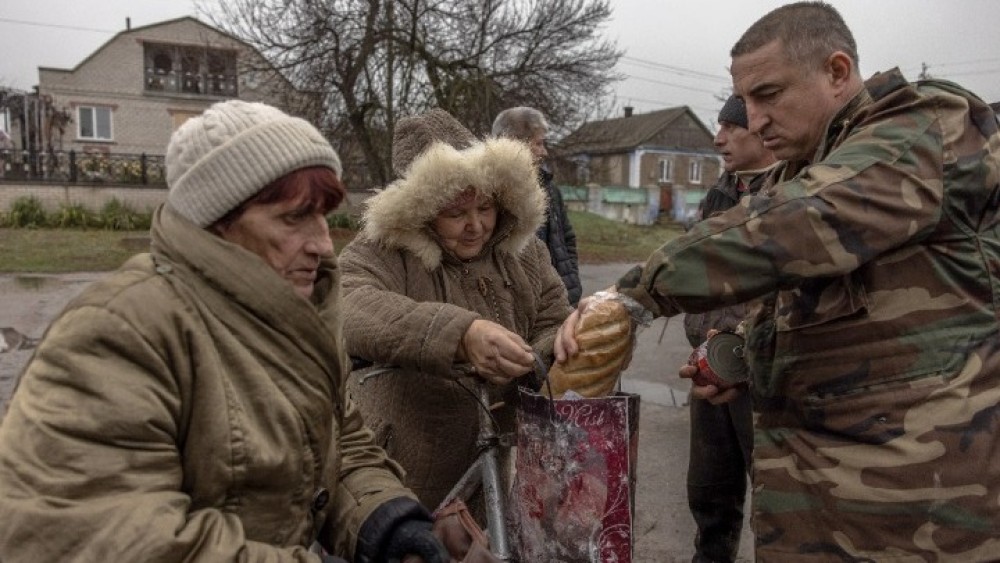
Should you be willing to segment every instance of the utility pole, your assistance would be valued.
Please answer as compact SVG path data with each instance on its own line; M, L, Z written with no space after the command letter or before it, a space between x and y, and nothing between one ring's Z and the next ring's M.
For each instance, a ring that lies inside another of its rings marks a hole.
M926 63L921 63L921 71L918 76L918 80L926 80L932 78L928 71L929 67Z

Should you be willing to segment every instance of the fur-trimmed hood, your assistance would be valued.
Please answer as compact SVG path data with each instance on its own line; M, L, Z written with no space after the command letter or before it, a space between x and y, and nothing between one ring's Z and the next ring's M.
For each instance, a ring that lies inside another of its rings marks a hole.
M498 222L487 248L494 245L498 250L516 255L525 248L544 219L546 206L546 195L539 185L529 148L520 141L500 138L478 142L460 151L443 142L435 143L412 162L404 176L368 200L364 217L363 236L389 248L406 249L415 254L428 269L435 269L442 262L443 250L430 225L439 212L471 185L482 193L495 198L498 208Z

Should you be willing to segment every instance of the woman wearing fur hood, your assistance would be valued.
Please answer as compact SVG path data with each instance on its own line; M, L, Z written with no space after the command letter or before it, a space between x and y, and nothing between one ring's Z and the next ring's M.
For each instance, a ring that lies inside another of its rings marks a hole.
M478 407L469 392L478 377L490 383L490 391L497 402L516 387L515 380L533 370L533 351L549 359L557 327L570 312L564 285L551 264L546 247L534 234L544 218L545 196L538 184L529 147L518 141L498 138L481 142L444 111L436 110L399 121L394 138L393 167L402 177L368 201L362 233L341 253L347 346L352 355L401 369L376 377L351 381L351 391L380 442L407 473L406 482L427 506L437 507L477 455ZM512 408L494 412L503 432L512 430ZM455 364L472 364L474 375L460 376L453 372Z

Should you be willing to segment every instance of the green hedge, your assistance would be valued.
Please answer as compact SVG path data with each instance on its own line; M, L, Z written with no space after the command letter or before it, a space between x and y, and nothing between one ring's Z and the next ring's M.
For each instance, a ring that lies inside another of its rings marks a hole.
M118 231L147 230L150 226L152 217L151 213L136 211L118 199L112 199L98 212L93 212L79 205L63 206L55 212L46 212L39 199L33 196L28 196L16 199L8 212L0 213L0 227L33 229L46 228L100 229Z

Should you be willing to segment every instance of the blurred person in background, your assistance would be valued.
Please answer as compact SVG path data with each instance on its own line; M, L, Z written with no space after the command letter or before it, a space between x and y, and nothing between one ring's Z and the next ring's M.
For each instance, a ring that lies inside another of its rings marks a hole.
M496 116L492 129L492 135L520 140L528 144L538 171L539 182L545 191L548 200L545 219L536 234L547 246L552 264L556 269L566 287L570 304L574 306L578 303L582 293L576 239L561 192L553 183L553 175L545 161L548 154L545 141L549 131L549 125L544 115L536 109L529 107L514 107L503 111Z
M753 438L752 405L749 393L741 393L728 403L716 404L692 396L690 403L690 452L687 479L688 505L697 527L694 563L728 563L734 560L739 548L747 486L747 475L750 471ZM719 129L713 141L722 158L724 173L706 195L699 207L704 218L712 217L737 205L741 198L758 192L764 184L768 173L776 163L774 156L764 148L760 137L748 131L747 115L744 102L736 96L729 96L718 116ZM699 314L691 313L684 316L685 333L691 346L696 348L705 342L711 330L736 332L747 313L747 304L738 304Z

